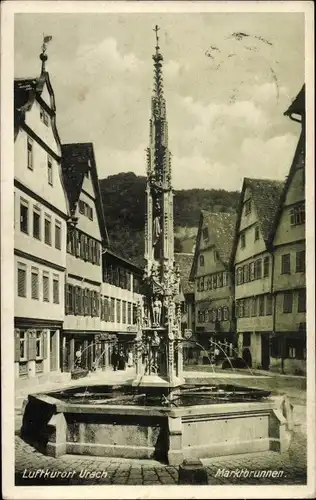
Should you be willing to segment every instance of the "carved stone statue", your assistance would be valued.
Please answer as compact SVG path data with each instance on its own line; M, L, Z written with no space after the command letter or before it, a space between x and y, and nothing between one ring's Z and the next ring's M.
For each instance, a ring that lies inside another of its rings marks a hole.
M160 256L160 249L161 243L160 245L162 229L161 226L161 208L159 200L156 200L154 211L153 226L153 232L152 239L153 237L154 258L158 260Z
M157 297L155 297L153 304L153 320L154 326L161 326L161 316L162 304L161 300Z

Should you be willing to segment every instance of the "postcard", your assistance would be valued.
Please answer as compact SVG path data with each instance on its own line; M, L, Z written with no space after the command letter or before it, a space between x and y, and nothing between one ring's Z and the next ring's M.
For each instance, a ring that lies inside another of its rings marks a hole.
M312 2L202 2L19 1L2 3L1 155L2 430L3 497L8 500L74 498L310 498L315 496L315 455L314 120L314 27Z

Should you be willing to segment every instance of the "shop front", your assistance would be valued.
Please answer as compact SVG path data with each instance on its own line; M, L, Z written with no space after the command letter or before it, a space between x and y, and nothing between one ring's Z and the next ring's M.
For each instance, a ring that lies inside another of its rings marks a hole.
M42 377L49 379L50 375L60 372L60 334L62 323L58 322L24 319L16 318L14 332L15 352L15 378L17 381Z

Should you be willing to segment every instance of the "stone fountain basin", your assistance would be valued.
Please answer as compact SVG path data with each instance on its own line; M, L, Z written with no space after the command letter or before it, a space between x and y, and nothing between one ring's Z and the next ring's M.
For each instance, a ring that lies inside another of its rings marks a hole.
M289 442L287 422L282 413L280 398L264 397L270 393L258 395L259 400L225 401L215 401L204 403L175 406L141 405L125 401L122 405L118 400L111 402L104 398L102 404L80 397L84 389L76 387L69 391L49 392L45 394L29 395L23 418L21 435L45 454L56 457L66 454L71 454L160 460L178 466L184 459L201 458L271 450L282 451L287 449ZM76 394L80 395L76 402L70 395ZM94 389L100 392L100 387ZM205 389L200 390L205 393Z

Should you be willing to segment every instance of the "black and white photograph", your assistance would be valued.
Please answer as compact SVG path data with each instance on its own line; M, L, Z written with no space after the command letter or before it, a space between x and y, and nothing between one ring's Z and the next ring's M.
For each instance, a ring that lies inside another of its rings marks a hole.
M2 328L2 459L5 481L2 495L7 499L53 498L228 498L311 498L315 493L315 328L314 259L314 23L313 2L32 2L4 2L2 21L2 114L1 200Z

